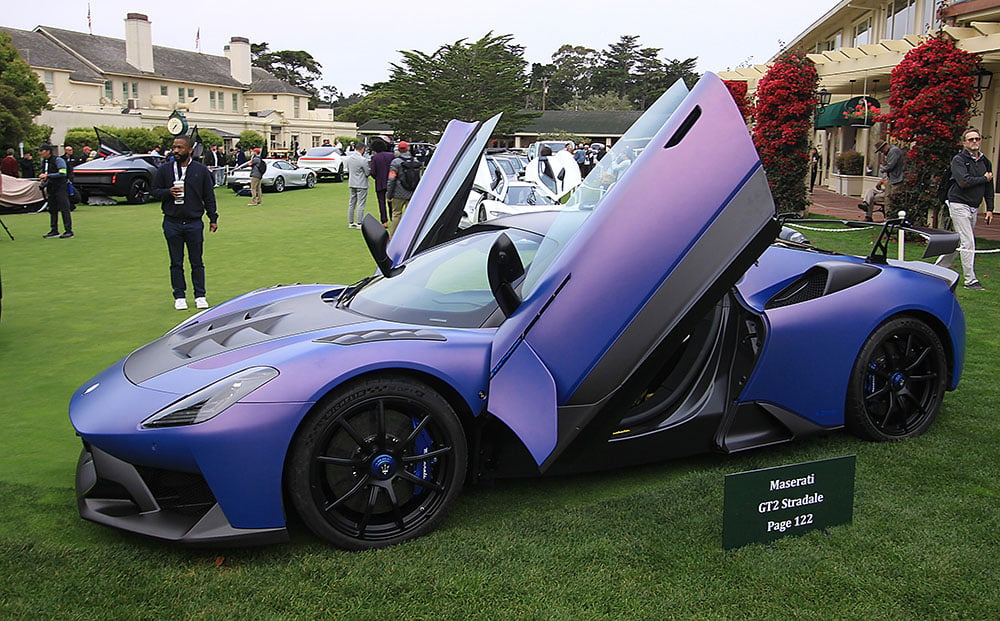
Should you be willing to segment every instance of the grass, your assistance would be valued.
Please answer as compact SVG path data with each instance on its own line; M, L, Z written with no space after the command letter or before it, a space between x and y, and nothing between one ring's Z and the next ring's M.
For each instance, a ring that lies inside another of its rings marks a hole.
M1000 518L1000 431L996 422L998 340L993 329L1000 296L999 255L980 255L978 272L987 292L958 291L967 315L969 348L960 389L947 395L941 417L924 437L898 444L867 444L842 433L729 457L709 456L595 475L536 481L509 481L465 491L441 529L420 540L385 550L349 554L326 546L293 521L291 544L255 549L187 549L155 542L81 521L77 513L72 479L79 446L65 412L71 392L96 372L175 325L185 314L172 309L165 248L156 206L81 207L75 213L76 240L43 240L47 215L3 216L18 241L0 240L0 256L5 296L0 348L0 618L403 619L1000 619ZM251 208L227 191L220 191L220 232L208 236L206 248L209 300L216 302L257 287L293 282L348 282L374 270L358 231L346 229L346 184L322 184L315 190L266 195L263 208ZM858 455L854 524L728 552L721 550L723 476L728 473L848 454ZM866 254L870 234L807 232L818 245Z

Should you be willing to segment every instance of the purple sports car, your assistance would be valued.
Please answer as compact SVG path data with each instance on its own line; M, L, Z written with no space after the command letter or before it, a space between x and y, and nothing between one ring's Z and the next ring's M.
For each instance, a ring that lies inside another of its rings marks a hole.
M355 285L299 285L257 290L194 316L90 380L72 398L69 418L84 443L76 478L80 513L88 520L166 540L206 544L285 541L289 513L294 512L322 539L347 549L380 548L424 535L440 524L463 485L498 477L580 472L709 452L737 452L845 427L869 440L896 440L924 433L938 413L945 393L958 385L964 357L964 317L954 294L957 274L928 263L891 261L886 257L887 235L906 223L888 223L869 258L845 256L775 239L779 228L764 171L735 104L720 79L707 73L691 92L678 82L644 114L559 210L513 216L458 229L475 172L497 122L450 122L392 240L370 215L362 229L379 271ZM936 253L955 248L955 235L922 230Z

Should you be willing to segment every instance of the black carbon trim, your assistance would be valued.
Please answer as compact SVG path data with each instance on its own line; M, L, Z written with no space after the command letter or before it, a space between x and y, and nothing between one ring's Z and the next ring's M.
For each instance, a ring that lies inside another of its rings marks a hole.
M77 463L76 486L80 516L84 519L130 532L158 539L193 545L260 545L288 541L288 534L284 527L246 529L236 528L231 525L200 475L151 469L140 470L128 463L86 444ZM195 489L186 489L197 478L203 483Z

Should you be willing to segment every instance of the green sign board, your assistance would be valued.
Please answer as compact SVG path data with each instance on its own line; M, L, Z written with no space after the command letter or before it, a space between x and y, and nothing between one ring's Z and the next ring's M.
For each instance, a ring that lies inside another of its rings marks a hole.
M723 548L728 550L753 543L761 543L792 535L799 535L809 531L852 522L856 456L847 456L727 475L725 479L724 500Z

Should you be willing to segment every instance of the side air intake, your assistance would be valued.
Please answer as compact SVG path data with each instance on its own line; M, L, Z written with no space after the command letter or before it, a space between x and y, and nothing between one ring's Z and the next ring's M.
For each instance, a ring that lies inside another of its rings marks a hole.
M823 262L813 266L802 275L772 297L765 305L765 309L770 310L800 303L834 293L861 283L877 275L881 270L874 265L858 263L854 264L849 263Z

